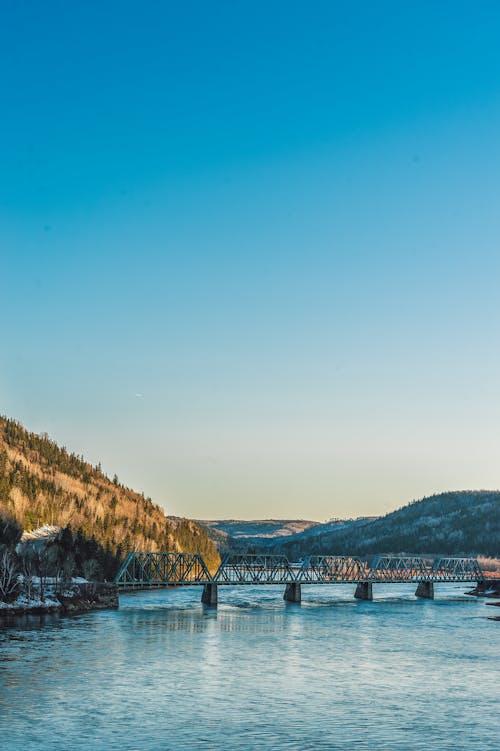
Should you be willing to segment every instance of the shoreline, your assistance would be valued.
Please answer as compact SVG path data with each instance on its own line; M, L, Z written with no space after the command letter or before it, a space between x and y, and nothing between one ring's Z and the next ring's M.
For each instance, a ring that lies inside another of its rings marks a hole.
M73 584L61 593L48 593L44 602L33 600L31 604L10 604L0 603L0 619L28 615L65 614L76 614L95 610L112 609L119 609L118 588L116 584L104 582L89 582L84 584Z

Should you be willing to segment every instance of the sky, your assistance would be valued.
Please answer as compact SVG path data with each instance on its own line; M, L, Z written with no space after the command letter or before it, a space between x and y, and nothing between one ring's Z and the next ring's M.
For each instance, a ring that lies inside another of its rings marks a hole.
M500 5L496 2L292 2L220 2L3 0L0 7L0 412L50 436L164 506L168 513L199 518L328 518L380 514L428 494L455 489L500 487Z

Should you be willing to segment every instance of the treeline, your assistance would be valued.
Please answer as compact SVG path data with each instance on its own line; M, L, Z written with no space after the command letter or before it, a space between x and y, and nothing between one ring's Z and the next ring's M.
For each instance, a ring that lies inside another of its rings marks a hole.
M80 529L75 534L68 525L51 536L21 541L22 529L14 519L0 517L0 601L11 602L22 593L28 601L35 597L43 601L49 580L52 592L61 591L72 582L74 577L80 577L92 581L113 580L123 556L121 550L114 553L108 547L104 548L93 538L87 539Z
M219 564L218 553L204 530L193 521L184 519L168 519L161 507L153 503L151 499L122 485L116 475L111 480L102 471L100 465L94 467L80 456L69 452L44 435L38 435L27 431L16 421L0 416L0 515L11 520L24 530L31 530L44 525L53 525L70 530L74 540L81 539L98 546L99 553L93 556L101 565L103 577L110 573L106 556L113 556L115 570L125 555L132 550L166 550L200 552L211 569Z
M278 542L273 551L284 553L291 559L296 559L306 554L350 554L364 556L379 553L394 553L450 555L482 555L496 557L500 555L500 491L458 491L439 494L416 501L383 517L360 521L322 533L321 526L315 528L316 535L296 535L287 541Z
M73 477L89 480L96 468L84 461L83 456L79 456L73 453L68 453L65 447L60 447L45 434L40 435L26 431L22 425L16 421L5 418L1 418L3 425L3 438L6 444L28 454L36 455L40 464Z

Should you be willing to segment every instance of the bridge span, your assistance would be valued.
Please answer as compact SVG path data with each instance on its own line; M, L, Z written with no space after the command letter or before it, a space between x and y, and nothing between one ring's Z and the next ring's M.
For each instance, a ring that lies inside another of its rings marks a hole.
M373 600L373 584L380 583L388 584L417 583L416 596L433 600L435 583L450 582L482 582L485 578L477 559L452 557L434 559L425 557L380 555L375 557L370 564L361 558L350 556L307 556L297 563L291 563L285 556L269 555L233 555L225 556L216 572L212 574L201 556L196 553L162 552L135 552L128 554L115 579L120 591L158 587L203 585L202 602L208 605L218 604L218 586L285 585L284 600L300 603L302 585L313 584L356 584L355 597L359 599Z

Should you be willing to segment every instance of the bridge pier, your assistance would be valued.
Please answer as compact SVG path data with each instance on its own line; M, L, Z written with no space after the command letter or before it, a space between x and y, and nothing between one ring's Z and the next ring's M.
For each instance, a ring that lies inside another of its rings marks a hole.
M357 599L373 601L373 595L372 582L359 582L356 588L354 596Z
M210 606L217 606L218 600L218 591L217 584L211 582L205 584L203 588L201 600L203 604Z
M301 603L301 584L294 582L286 584L286 586L283 598L288 602Z
M422 581L418 583L418 585L415 594L418 597L428 599L434 599L434 583L431 581Z

